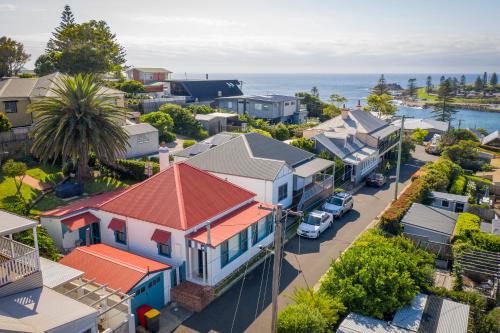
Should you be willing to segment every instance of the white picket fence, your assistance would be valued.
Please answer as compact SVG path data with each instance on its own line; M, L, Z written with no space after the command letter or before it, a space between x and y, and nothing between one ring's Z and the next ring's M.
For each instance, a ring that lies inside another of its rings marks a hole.
M10 283L29 275L39 270L39 254L34 248L4 237L0 237L0 286Z

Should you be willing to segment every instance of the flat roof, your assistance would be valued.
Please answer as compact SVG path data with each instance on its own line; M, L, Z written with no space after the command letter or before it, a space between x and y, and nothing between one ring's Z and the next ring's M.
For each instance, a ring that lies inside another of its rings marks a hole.
M0 236L2 236L20 232L35 227L38 223L37 221L29 219L25 217L17 215L7 212L3 210L0 210Z
M455 194L442 192L432 191L431 193L433 198L444 199L449 201L462 202L467 203L468 201L468 196L459 195Z
M98 310L91 307L69 297L63 295L47 287L42 287L15 294L0 298L0 331L27 332L44 332L53 330L59 328L64 325L70 324L77 320L84 319L97 322Z
M238 114L233 113L213 112L214 113L204 114L197 114L195 117L196 120L200 120L209 121L216 118L233 118L238 117Z
M341 323L339 327L336 332L339 333L409 333L409 331L404 329L399 328L391 325L388 322L374 318L365 316L360 314L351 312Z
M417 203L413 203L408 211L402 219L401 223L411 225L443 234L451 236L454 230L458 214L450 211Z
M40 266L42 274L43 280L43 285L52 289L78 278L83 277L84 272L62 264L53 261L42 257L40 257Z
M311 176L330 167L334 165L334 162L332 161L320 158L314 158L314 159L300 165L295 168L295 175L304 178Z

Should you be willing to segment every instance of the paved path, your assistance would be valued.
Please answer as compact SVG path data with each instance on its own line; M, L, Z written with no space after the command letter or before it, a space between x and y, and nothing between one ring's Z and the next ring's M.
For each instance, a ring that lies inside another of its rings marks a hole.
M51 186L29 175L25 175L22 181L23 183L37 190L42 191L47 190Z
M285 296L292 294L295 287L313 286L326 271L331 263L372 221L388 204L393 199L395 178L391 176L391 182L381 189L364 187L354 196L354 209L347 214L342 219L335 221L335 226L326 232L317 240L309 240L295 237L286 244L280 284L279 310L291 301ZM270 259L247 275L232 332L256 332L261 333L270 331L271 313L271 292L272 267ZM241 280L199 314L195 314L177 328L176 332L230 332L241 286ZM402 166L399 192L409 183L412 174L427 161L435 160L436 157L426 154L419 145L412 161Z

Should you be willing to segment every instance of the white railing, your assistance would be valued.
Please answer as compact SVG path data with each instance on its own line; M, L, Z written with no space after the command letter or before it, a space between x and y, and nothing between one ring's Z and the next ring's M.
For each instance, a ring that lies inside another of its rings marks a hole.
M39 270L39 256L38 251L31 247L4 237L0 237L0 287L8 283L13 282L31 274Z

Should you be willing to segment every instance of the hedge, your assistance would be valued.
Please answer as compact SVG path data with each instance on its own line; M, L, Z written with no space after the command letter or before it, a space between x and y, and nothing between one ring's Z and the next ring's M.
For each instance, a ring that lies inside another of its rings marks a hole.
M412 182L410 186L406 188L404 192L402 192L397 200L393 202L391 206L384 213L381 217L381 227L384 231L396 234L401 233L401 227L399 223L414 202L423 201L426 195L426 187L421 179L417 178Z
M480 231L480 225L481 221L479 216L469 213L460 213L455 228L455 242L465 244L481 250L496 252L500 252L500 236Z
M139 160L127 160L121 159L116 161L116 167L110 167L121 176L119 177L121 178L131 179L140 181L146 179L145 168L147 162ZM160 168L159 163L151 162L153 169L153 174L159 173Z
M461 176L456 177L456 179L452 182L449 192L454 194L461 195L464 193L467 183L467 178L463 177L465 176L459 175Z

